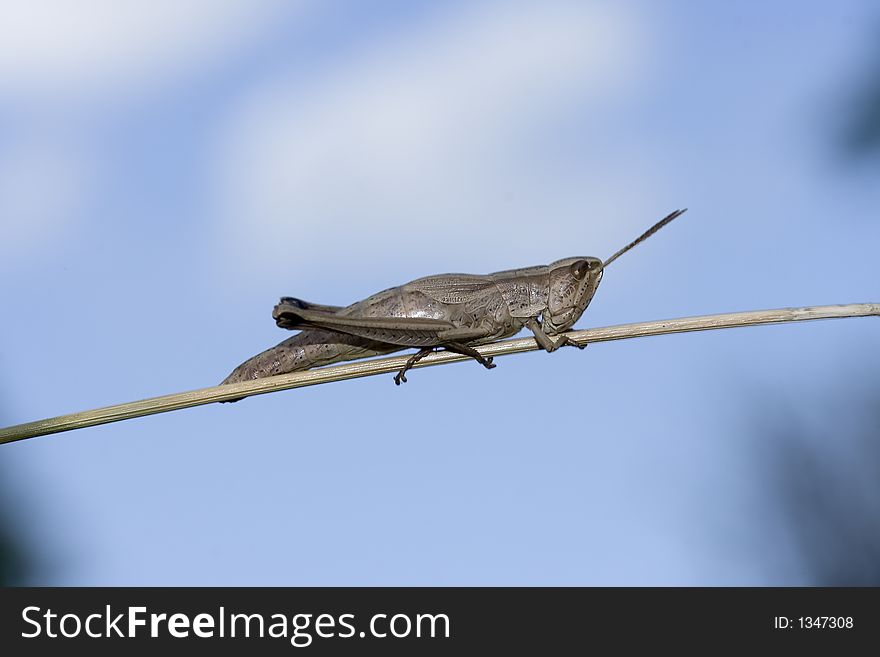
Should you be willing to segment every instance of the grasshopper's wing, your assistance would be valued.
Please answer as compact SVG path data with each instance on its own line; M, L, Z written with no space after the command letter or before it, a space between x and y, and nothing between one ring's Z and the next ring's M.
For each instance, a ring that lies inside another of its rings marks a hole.
M487 276L467 274L441 274L418 279L403 286L406 291L418 291L439 302L446 304L468 303L480 298L491 292L498 292L493 280Z
M433 346L443 342L443 334L456 329L450 322L425 318L381 317L353 317L304 308L298 305L282 301L273 311L273 315L279 327L292 329L303 328L319 328L353 335L389 344L414 347Z

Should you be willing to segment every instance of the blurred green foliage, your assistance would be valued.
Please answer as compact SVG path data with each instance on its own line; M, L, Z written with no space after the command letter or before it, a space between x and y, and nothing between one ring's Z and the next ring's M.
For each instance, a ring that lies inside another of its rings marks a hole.
M880 155L880 47L877 47L871 60L866 67L861 82L852 94L847 97L846 102L848 106L844 112L844 120L842 144L846 155L856 160L871 156ZM880 28L876 35L880 38Z
M796 408L780 414L778 404L769 424L764 417L759 424L773 427L769 432L755 431L764 446L757 449L764 454L764 480L769 488L767 498L776 508L771 512L791 535L805 579L804 584L816 586L880 586L880 438L880 405L875 400L850 390L851 398L828 394L831 400L821 409L824 420L806 420Z
M0 520L0 586L13 586L25 584L27 571L22 547L13 532L13 526L4 515Z
M9 512L9 500L15 499L15 492L5 483L9 480L4 477L2 463L0 463L0 586L12 586L25 584L29 573L24 542L19 531L20 523L14 521ZM0 420L0 425L4 424Z

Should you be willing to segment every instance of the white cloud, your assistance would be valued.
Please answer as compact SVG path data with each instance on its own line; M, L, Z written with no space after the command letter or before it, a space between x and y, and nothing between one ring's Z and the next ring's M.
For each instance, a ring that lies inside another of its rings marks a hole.
M73 94L87 96L96 93L119 93L150 86L152 82L169 78L196 69L212 59L236 51L236 46L253 38L288 6L280 0L80 0L73 2L61 0L22 0L17 2L5 2L0 10L0 88L17 95L46 94Z
M500 3L467 9L393 35L308 80L291 77L270 80L234 109L221 131L216 174L218 225L224 261L258 276L291 273L291 260L313 262L339 257L365 257L363 249L384 245L386 256L417 259L419 250L472 253L500 241L509 257L542 253L552 245L556 254L568 237L551 232L549 216L583 217L586 211L633 203L625 181L609 181L592 165L573 163L539 143L559 118L601 107L631 90L643 58L641 29L632 16L607 3Z
M16 123L6 126L12 145L5 143L0 153L0 255L3 268L59 244L84 215L83 210L106 163L91 136L90 114L67 111L80 100L124 100L155 92L157 88L231 56L260 36L278 16L305 8L308 2L288 3L278 0L59 0L25 0L0 5L0 97L6 105L23 104L28 110L10 113ZM58 114L47 122L46 115ZM64 135L79 135L72 140Z

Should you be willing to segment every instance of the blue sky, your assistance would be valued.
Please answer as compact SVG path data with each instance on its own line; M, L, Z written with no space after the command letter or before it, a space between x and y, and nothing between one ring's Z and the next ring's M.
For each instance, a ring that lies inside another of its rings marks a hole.
M689 214L610 269L580 327L758 308L877 300L878 187L871 171L841 165L836 141L851 89L863 75L878 17L871 3L649 3L157 2L34 2L9 5L0 24L0 297L4 314L0 367L2 425L215 384L239 362L287 337L270 319L271 307L282 294L342 305L422 275L451 271L482 273L578 255L607 256L674 207L689 206ZM805 581L791 538L773 515L756 473L754 400L777 399L820 416L827 389L856 387L870 375L863 356L879 344L872 320L850 320L648 339L506 358L490 373L471 363L417 371L398 389L386 375L135 420L11 445L0 450L8 501L44 568L38 584L140 584L797 584Z

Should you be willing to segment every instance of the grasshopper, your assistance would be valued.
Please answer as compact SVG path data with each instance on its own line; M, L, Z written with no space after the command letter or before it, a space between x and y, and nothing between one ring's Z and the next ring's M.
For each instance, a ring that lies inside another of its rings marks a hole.
M346 307L315 304L291 297L283 297L271 313L278 327L301 332L242 363L220 385L297 371L338 362L391 353L409 348L419 349L393 378L397 385L407 381L405 374L421 359L440 348L471 357L488 369L495 367L491 357L485 358L473 347L517 334L523 327L531 331L540 347L551 353L568 344L583 349L561 334L580 318L592 299L608 265L682 214L685 209L674 211L606 260L593 257L570 257L545 265L502 271L486 275L444 274L425 277L385 290Z

